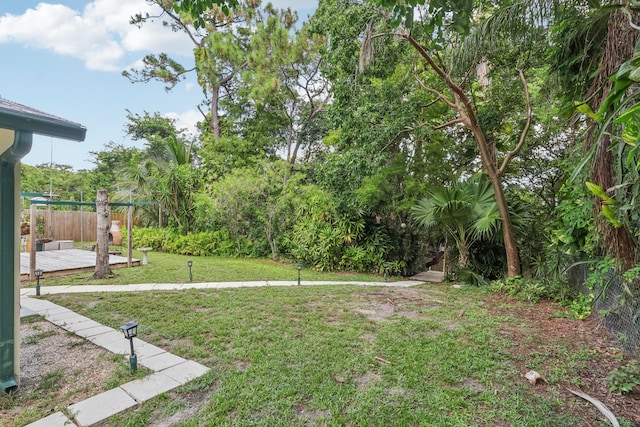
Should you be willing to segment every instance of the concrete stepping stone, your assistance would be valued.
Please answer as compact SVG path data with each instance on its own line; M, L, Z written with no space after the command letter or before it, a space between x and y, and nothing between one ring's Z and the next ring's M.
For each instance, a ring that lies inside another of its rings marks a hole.
M161 373L155 373L144 378L127 383L119 386L138 402L141 403L161 394L171 390L181 385L181 384L169 377Z
M188 360L183 363L161 371L164 374L177 381L181 384L184 384L207 373L210 369L205 366L193 361Z
M79 426L90 426L137 405L137 402L121 388L115 388L105 392L69 406L69 411L75 415L75 420Z
M27 425L26 427L72 427L76 425L70 420L61 412L56 412L46 417Z

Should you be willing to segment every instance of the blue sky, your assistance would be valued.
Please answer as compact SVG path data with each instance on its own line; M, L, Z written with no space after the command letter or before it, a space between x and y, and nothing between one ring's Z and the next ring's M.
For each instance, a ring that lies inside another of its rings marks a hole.
M35 135L32 150L23 160L24 164L34 165L51 162L70 165L76 170L92 168L90 151L101 151L109 140L126 145L134 144L124 136L127 109L133 113L156 112L176 118L181 127L189 127L202 118L196 107L203 98L202 93L192 77L167 93L161 83L132 84L121 75L122 70L131 68L147 54L165 52L186 65L192 64L191 44L183 33L173 33L160 25L145 25L140 29L128 23L130 15L150 9L145 0L62 0L50 3L27 0L15 1L3 1L0 7L0 53L3 59L0 69L0 97L79 123L87 127L87 139L81 143ZM316 8L318 0L272 0L275 7L290 7L297 10L302 21Z

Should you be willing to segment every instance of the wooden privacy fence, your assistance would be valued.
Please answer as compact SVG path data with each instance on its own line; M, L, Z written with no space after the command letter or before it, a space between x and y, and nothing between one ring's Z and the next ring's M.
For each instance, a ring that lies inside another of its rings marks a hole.
M37 209L36 218L37 227L36 233L39 237L43 237L55 240L92 241L97 241L97 212L67 211L43 209ZM127 215L111 212L111 220L120 221L120 227L127 227ZM29 218L30 210L23 210L23 218ZM134 217L134 226L139 225Z

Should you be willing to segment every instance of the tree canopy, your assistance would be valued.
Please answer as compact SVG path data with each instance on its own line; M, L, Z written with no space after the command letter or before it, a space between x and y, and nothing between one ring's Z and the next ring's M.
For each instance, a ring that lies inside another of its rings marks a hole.
M202 118L196 135L190 135L158 112L128 112L125 133L134 143L132 147L106 141L103 151L93 152L94 169L75 173L62 165L23 166L23 191L51 190L66 197L105 188L116 198L152 199L158 205L138 208L146 224L170 228L176 240L162 243L168 251L208 253L292 259L322 269L380 271L385 264L398 274L413 274L438 261L443 239L457 242L451 253L459 266L490 277L545 274L552 276L575 261L609 255L627 269L639 262L637 199L640 192L638 149L640 122L638 5L630 3L524 1L322 0L308 21L300 22L295 12L247 0L185 0L169 2L154 0L162 9L168 31L179 31L194 44L192 63L180 64L165 53L144 57L142 69L122 72L131 82L162 81L170 92L189 73L195 73L203 98L193 100ZM484 211L470 202L469 184L474 176L481 176ZM131 23L141 25L156 17L137 14ZM463 214L464 221L448 208L454 201ZM492 222L475 223L488 211Z

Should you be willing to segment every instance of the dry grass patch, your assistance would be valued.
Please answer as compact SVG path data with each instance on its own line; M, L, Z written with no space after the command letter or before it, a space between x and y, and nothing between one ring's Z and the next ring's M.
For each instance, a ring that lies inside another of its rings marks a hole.
M67 406L103 392L106 386L113 378L122 362L114 359L113 354L39 317L34 317L23 321L20 329L21 337L21 382L19 390L14 395L0 395L0 426L24 425L37 420L54 412L66 410Z

